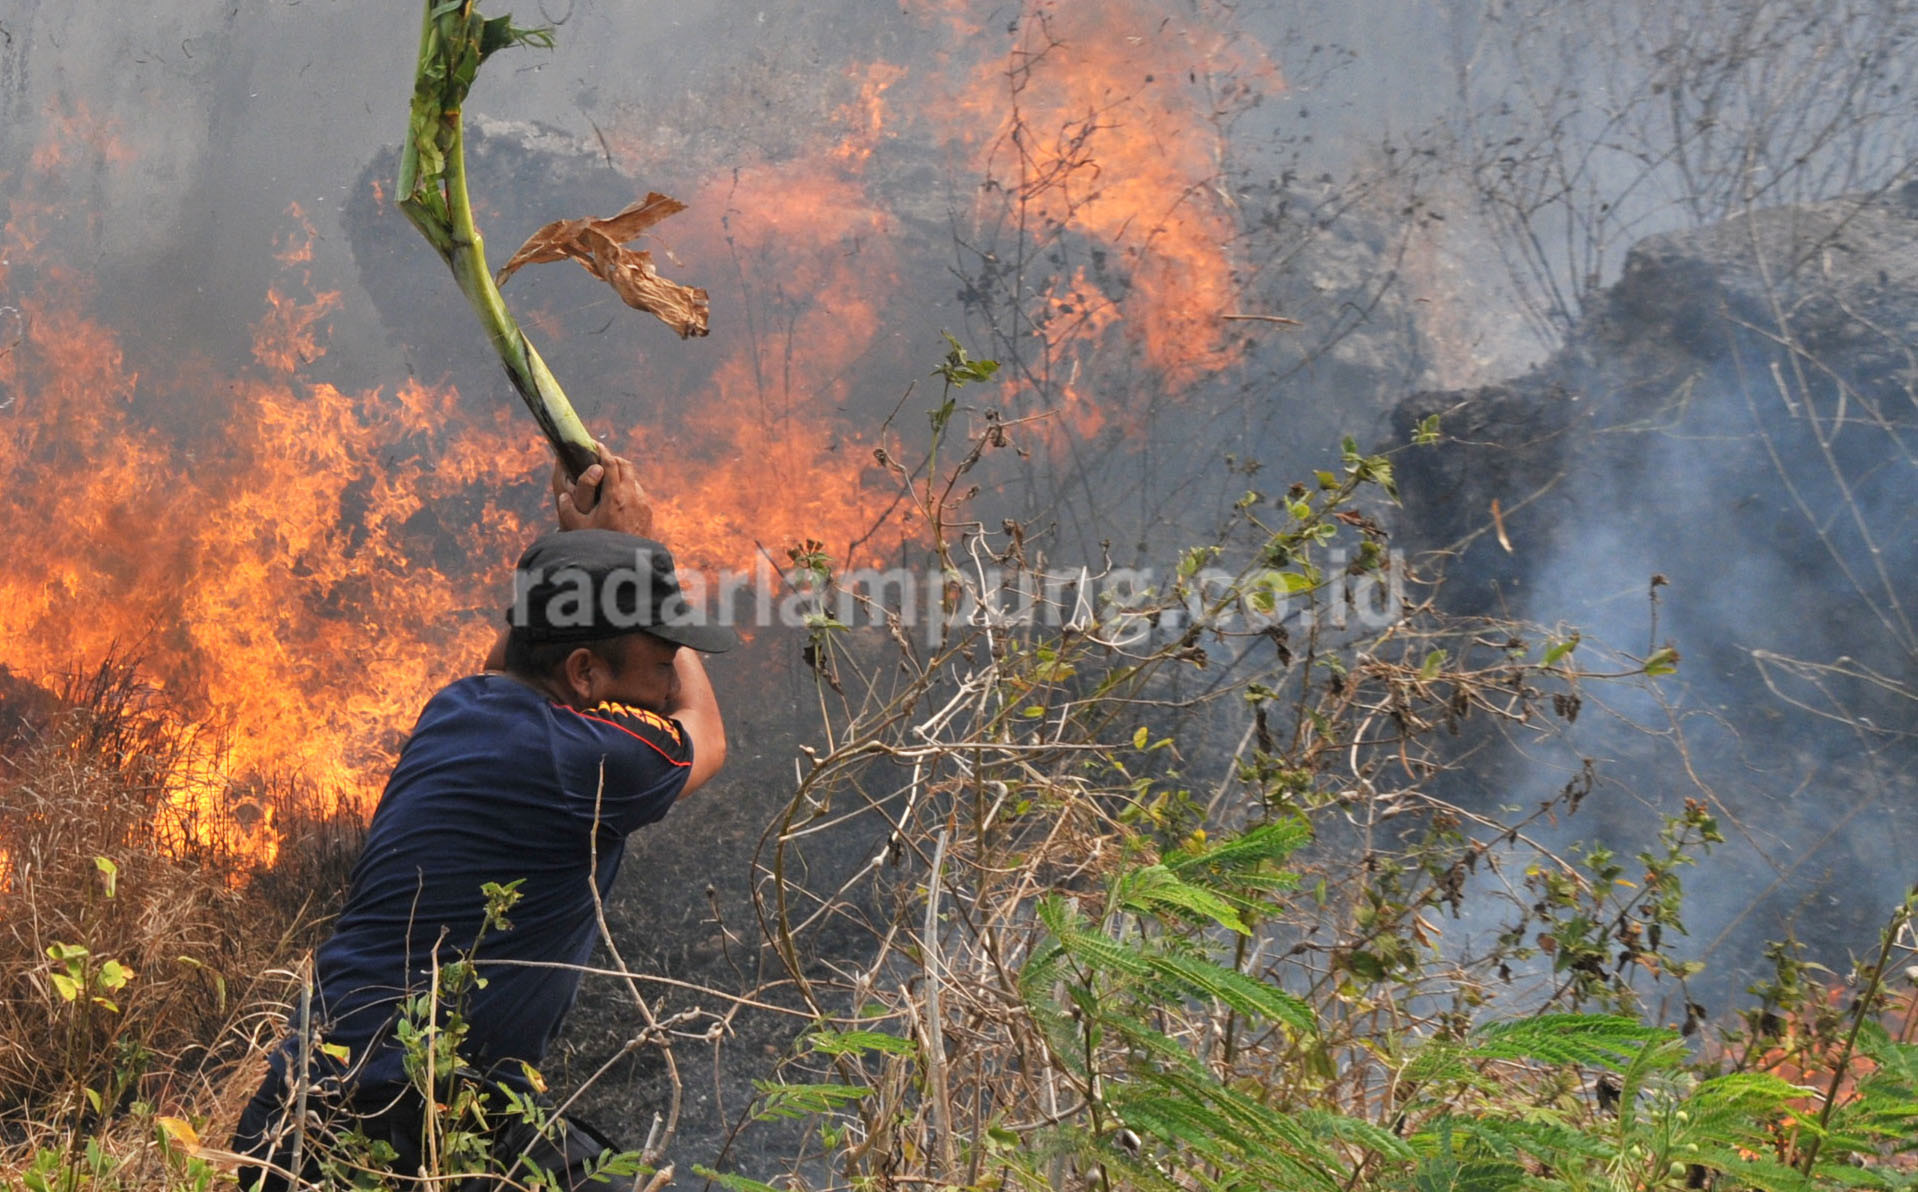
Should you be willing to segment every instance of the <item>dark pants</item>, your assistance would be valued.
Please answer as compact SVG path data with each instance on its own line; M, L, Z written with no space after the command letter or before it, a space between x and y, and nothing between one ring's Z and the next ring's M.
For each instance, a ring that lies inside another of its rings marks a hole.
M595 1192L633 1192L632 1179L611 1175L589 1180L586 1174L604 1152L621 1149L583 1121L549 1117L544 1133L517 1119L501 1120L494 1129L489 1149L503 1176L475 1176L451 1187L454 1192L484 1192L525 1185L532 1163L556 1177L561 1188ZM389 1166L398 1175L419 1175L423 1166L424 1103L416 1089L355 1090L351 1095L322 1089L309 1092L308 1117L320 1119L318 1138L310 1121L301 1160L302 1181L317 1181L321 1174L317 1152L332 1145L330 1132L355 1129L370 1141L386 1143L398 1154ZM295 1146L294 1132L287 1127L286 1082L271 1074L241 1114L231 1149L255 1162L242 1164L237 1172L242 1192L287 1192L288 1182L280 1172L292 1169ZM508 1172L523 1154L527 1162ZM257 1165L263 1161L280 1170L272 1171Z

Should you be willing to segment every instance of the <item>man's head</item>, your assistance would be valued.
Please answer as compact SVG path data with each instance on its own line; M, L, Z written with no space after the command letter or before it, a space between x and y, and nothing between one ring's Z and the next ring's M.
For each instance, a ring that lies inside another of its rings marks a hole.
M526 549L515 570L515 600L507 612L509 627L505 661L508 671L539 683L578 707L609 698L658 708L671 698L674 653L682 646L706 652L729 650L739 640L730 628L711 625L684 599L668 549L651 540L608 529L559 530L542 536Z
M535 642L517 627L509 629L503 662L507 671L544 689L565 705L585 709L607 699L663 712L670 710L678 690L674 660L680 647L643 631L579 642Z

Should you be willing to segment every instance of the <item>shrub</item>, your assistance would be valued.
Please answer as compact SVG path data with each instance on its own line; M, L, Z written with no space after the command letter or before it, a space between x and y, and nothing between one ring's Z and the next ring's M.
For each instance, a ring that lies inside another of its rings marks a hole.
M10 676L0 689L7 734L0 747L0 993L0 1121L18 1156L18 1170L53 1180L46 1155L60 1155L64 1175L167 1171L168 1150L155 1125L157 1113L187 1132L221 1108L226 1075L273 1032L273 1007L284 992L283 966L329 908L325 891L343 889L345 869L338 861L358 830L349 818L316 819L300 811L303 791L256 780L242 790L224 779L218 732L183 715L141 682L132 662L116 659L43 688ZM281 852L308 892L297 904L257 878L244 817L274 816L286 837Z
M794 1177L884 1187L900 1181L980 1188L1629 1188L1894 1186L1918 1116L1911 1078L1918 1049L1870 1027L1906 918L1901 911L1876 964L1861 966L1853 1009L1824 1030L1830 1085L1800 1085L1757 1063L1726 1065L1691 1044L1701 1015L1686 986L1697 967L1672 950L1683 933L1683 875L1720 837L1707 803L1685 799L1629 858L1604 847L1553 850L1540 829L1577 812L1599 783L1595 763L1555 743L1600 683L1654 683L1679 665L1673 647L1620 656L1573 632L1447 616L1413 575L1386 625L1340 618L1347 580L1401 567L1370 498L1392 499L1392 459L1346 444L1340 467L1275 495L1248 491L1220 539L1185 554L1155 588L1034 620L1011 617L994 573L1038 548L1018 525L990 535L949 503L956 480L1007 437L989 416L952 476L898 469L929 525L950 535L930 545L967 617L923 652L899 632L871 641L830 615L831 559L802 547L822 602L807 654L818 670L827 748L810 750L790 805L762 842L761 919L819 1025L760 1094L752 1117L812 1121L814 1145L780 1165ZM1531 807L1494 795L1455 800L1463 755L1511 741L1564 770L1563 787ZM828 891L801 888L800 841L863 814L881 819L885 845L852 881ZM830 921L869 926L875 952L858 966L818 964L809 942ZM1647 992L1685 1008L1683 1028L1644 1022ZM954 369L934 430L953 422ZM731 1189L769 1187L742 1174L712 1174Z

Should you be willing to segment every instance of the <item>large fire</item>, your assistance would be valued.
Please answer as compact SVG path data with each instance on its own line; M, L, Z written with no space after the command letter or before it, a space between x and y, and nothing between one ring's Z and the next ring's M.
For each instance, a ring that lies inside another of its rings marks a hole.
M478 662L494 630L507 565L542 520L547 455L520 409L401 377L352 391L322 378L347 295L313 271L314 214L286 210L245 359L153 348L105 300L85 267L95 236L58 180L74 160L131 170L141 155L104 121L68 112L19 182L0 241L0 307L18 308L16 342L0 343L0 610L0 663L39 678L129 652L181 709L225 721L231 752L179 776L169 797L205 824L225 814L235 778L258 772L295 776L324 798L366 806L425 695ZM1077 435L1126 418L1134 396L1102 390L1119 358L1169 393L1232 364L1234 210L1219 175L1221 85L1277 89L1276 70L1204 12L1170 23L1158 7L1124 0L1099 6L1033 6L1015 25L964 2L916 12L928 32L967 47L916 61L855 63L830 126L781 132L788 141L711 179L673 229L676 275L712 288L715 322L751 327L710 368L705 398L687 402L672 423L606 427L620 451L683 462L658 498L661 532L691 567L741 567L807 537L858 563L881 558L903 535L890 476L871 465L879 429L863 416L854 361L893 352L895 304L951 259L950 247L909 244L883 169L886 145L919 144L953 176L955 234L1020 255L1004 274L1007 345L1031 357L1008 371L1019 411L1055 410L1054 435ZM608 127L605 142L627 173L645 180L652 140ZM654 354L716 350L673 343L635 316L628 334ZM275 826L250 817L257 856L273 858ZM1077 259L1062 269L1046 256L1070 239ZM535 339L558 325L546 310L527 320Z

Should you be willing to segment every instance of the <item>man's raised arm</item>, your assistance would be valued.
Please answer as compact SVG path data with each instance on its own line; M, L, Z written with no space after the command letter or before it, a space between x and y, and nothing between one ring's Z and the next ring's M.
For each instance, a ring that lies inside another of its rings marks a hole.
M727 742L722 716L699 652L682 646L673 657L678 686L669 714L680 723L693 742L693 763L680 797L690 794L720 770L726 760Z
M563 468L556 464L552 481L558 518L562 530L605 529L646 537L652 534L653 510L632 462L609 452L602 452L602 464L589 466L576 481L568 482ZM680 722L693 741L693 763L681 796L691 793L718 772L726 759L727 743L721 712L700 656L695 649L680 646L674 657L676 685L667 713Z

